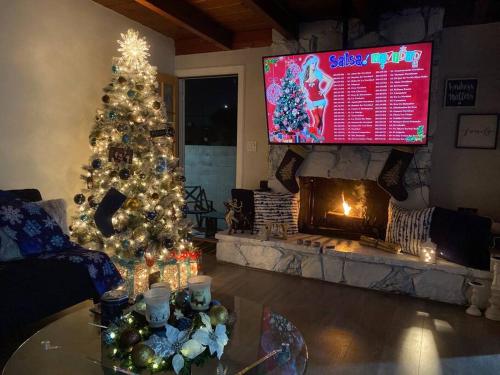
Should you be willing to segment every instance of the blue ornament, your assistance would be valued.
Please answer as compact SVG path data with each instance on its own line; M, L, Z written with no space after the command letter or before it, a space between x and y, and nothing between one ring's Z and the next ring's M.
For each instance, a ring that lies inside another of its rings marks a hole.
M146 213L146 218L149 220L153 220L157 217L157 213L154 211L150 211Z
M184 317L181 317L181 318L177 320L177 328L181 331L183 331L189 329L192 325L192 320L188 318Z
M210 302L210 307L214 306L221 305L221 302L217 300L212 299L211 304Z
M130 136L128 134L124 134L122 137L122 142L125 143L129 143L130 141Z
M130 90L127 92L127 96L130 98L134 98L136 95L137 94L136 91L132 90Z
M166 170L166 166L164 165L158 164L155 169L157 173L162 173Z
M121 243L124 248L127 249L130 247L130 241L126 239L121 242Z
M119 67L115 65L113 65L112 68L112 72L114 73L118 73L119 71Z
M91 164L92 166L92 168L96 169L100 169L102 165L102 161L99 159L94 159Z

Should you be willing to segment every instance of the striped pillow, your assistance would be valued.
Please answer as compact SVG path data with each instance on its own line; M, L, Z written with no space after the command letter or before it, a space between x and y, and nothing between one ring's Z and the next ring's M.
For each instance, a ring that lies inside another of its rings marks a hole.
M254 224L254 230L257 234L261 228L265 227L265 223L269 221L288 224L288 234L293 234L298 232L298 219L299 211L298 200L294 194L286 193L262 192L255 191L254 194L255 219Z
M388 211L388 223L386 233L386 241L389 242L400 244L403 252L409 254L419 256L419 249L421 242L427 241L429 237L432 215L435 207L415 210L410 210L402 208L390 201Z

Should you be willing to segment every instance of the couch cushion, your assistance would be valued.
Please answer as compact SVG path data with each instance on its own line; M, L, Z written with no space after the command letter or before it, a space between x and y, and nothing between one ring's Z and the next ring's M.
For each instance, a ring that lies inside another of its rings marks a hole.
M25 202L17 198L13 198L7 194L0 194L0 226L9 237L17 243L23 256L27 256L41 253L49 251L57 251L74 247L67 237L62 231L57 222L38 205L30 202Z
M20 199L24 201L32 202L41 201L42 197L40 191L36 189L17 189L15 190L7 190L6 192L12 194Z

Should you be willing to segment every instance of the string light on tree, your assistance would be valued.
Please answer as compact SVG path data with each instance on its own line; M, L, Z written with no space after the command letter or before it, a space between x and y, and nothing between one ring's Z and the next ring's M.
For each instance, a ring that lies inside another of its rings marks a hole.
M111 255L122 275L128 279L131 293L136 294L147 288L149 275L157 271L160 278L170 282L173 288L178 288L189 275L197 273L198 251L188 239L191 225L181 211L185 204L182 192L184 177L173 149L175 131L168 125L165 109L159 94L159 87L156 77L156 68L149 64L149 44L136 30L128 30L118 42L121 56L113 59L111 82L104 89L101 108L97 112L89 138L91 153L82 178L85 182L85 188L75 196L74 200L78 207L72 223L72 235L81 244L91 248L102 249Z

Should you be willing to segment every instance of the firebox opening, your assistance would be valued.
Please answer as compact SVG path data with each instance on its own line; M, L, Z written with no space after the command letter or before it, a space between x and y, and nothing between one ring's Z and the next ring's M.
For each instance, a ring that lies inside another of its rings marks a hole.
M387 210L389 195L379 187L375 181L367 180L350 180L335 178L316 178L309 177L300 179L301 205L299 220L299 229L305 233L328 235L353 239L359 238L362 234L384 239L387 222Z

